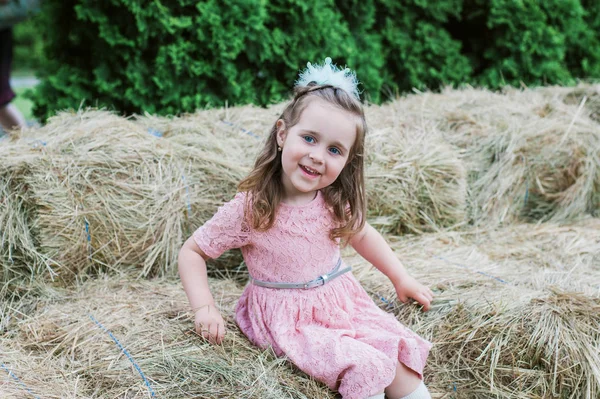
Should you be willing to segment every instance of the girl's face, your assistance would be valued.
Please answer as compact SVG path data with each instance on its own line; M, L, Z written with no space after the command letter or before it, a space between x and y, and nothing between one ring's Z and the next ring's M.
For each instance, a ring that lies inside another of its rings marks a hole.
M342 109L336 107L319 98L313 98L301 114L298 123L288 129L283 120L277 120L277 141L282 150L282 181L284 188L284 199L286 203L297 204L306 203L313 199L317 191L332 184L338 177L346 164L357 135L357 129L358 117Z

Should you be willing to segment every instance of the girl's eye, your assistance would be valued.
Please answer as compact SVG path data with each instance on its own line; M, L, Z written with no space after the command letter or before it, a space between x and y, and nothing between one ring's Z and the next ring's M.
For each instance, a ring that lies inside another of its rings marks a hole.
M337 155L341 155L341 152L338 148L334 147L333 147L329 150L333 153Z
M311 136L306 135L308 136L303 136L304 140L307 142L312 143L314 142L314 138Z

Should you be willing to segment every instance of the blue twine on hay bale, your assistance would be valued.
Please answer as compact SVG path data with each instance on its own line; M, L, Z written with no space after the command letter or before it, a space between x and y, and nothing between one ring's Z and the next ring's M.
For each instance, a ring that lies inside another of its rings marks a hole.
M260 139L260 136L257 135L251 131L248 130L243 128L240 128L241 131L257 139ZM233 127L236 126L232 123L227 121L222 120L221 122Z
M155 394L149 382L145 376L141 369L132 357L127 350L117 339L113 334L90 314L89 313L89 318L98 326L110 336L111 338L126 356L138 372L142 378L150 393L152 397L155 397Z
M162 132L154 128L150 127L147 130L148 133L156 137L161 137L163 136Z
M34 397L37 399L41 399L36 395L11 371L6 367L4 363L3 362L0 366L8 373L10 377L11 377L19 384L28 392Z

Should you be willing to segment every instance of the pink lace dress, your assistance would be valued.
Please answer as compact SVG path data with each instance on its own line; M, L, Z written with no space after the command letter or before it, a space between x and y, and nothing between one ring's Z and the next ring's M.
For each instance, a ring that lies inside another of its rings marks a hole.
M395 317L377 307L350 271L320 287L305 290L267 288L248 283L236 307L235 318L240 328L250 341L262 348L271 346L279 356L287 356L298 368L324 383L347 399L361 399L380 392L393 381L398 360L421 375L432 345L398 322ZM273 282L308 282L333 269L340 254L339 246L327 237L334 221L319 191L314 200L305 205L295 206L281 203L274 226L265 233L250 229L243 219L245 193L238 193L233 200L223 205L214 216L195 232L193 236L198 246L211 258L218 258L225 250L240 247L249 272L255 279Z

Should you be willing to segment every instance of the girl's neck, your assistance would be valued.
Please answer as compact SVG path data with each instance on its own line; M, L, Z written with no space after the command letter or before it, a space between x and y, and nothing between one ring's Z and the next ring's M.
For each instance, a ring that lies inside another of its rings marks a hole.
M314 201L317 198L319 190L315 190L317 191L307 193L299 194L292 197L286 197L282 198L282 203L289 206L300 206L307 205Z

